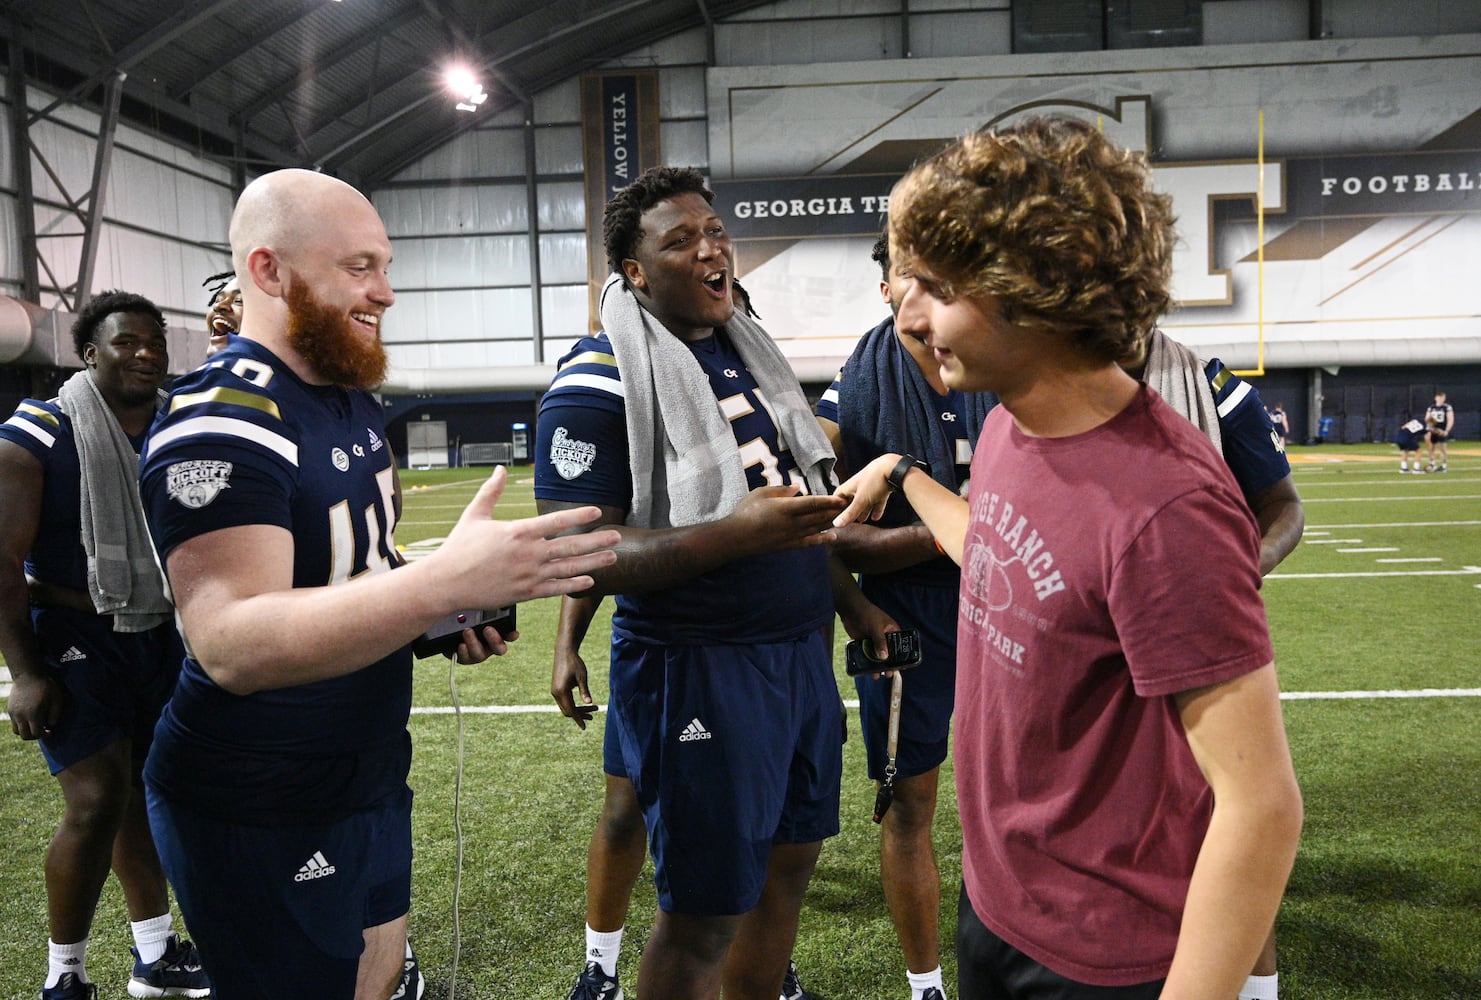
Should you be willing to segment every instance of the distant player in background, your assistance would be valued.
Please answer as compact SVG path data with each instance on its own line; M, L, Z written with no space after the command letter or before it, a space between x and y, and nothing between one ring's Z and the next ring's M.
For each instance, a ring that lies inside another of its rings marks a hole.
M0 647L15 681L7 703L13 733L37 741L63 795L64 813L47 851L45 875L50 936L42 1000L80 1000L96 994L85 969L88 939L99 897L111 866L120 883L134 933L136 962L128 992L134 996L205 996L210 988L194 946L173 934L165 876L149 829L140 772L162 707L170 696L184 655L153 558L137 492L138 451L155 413L169 367L164 316L143 296L115 291L95 295L78 314L71 333L84 370L70 378L53 401L26 400L0 429Z
M1435 393L1433 404L1426 409L1425 420L1428 431L1428 442L1427 459L1429 472L1448 472L1448 441L1454 427L1455 418L1454 409L1447 401L1447 395L1444 391ZM1440 460L1437 468L1435 457L1437 446L1440 454Z
M1419 452L1427 444L1428 434L1425 421L1419 418L1412 418L1400 426L1396 434L1395 442L1401 453L1400 473L1423 473L1425 470L1420 460Z
M1274 429L1278 435L1283 445L1289 438L1289 420L1282 403L1276 403L1269 413L1269 418Z

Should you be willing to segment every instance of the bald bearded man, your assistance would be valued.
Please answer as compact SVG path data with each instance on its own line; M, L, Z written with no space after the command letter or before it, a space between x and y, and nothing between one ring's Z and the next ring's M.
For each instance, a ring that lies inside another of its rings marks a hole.
M404 564L393 541L392 464L378 405L368 392L386 373L380 323L395 299L386 275L392 251L380 218L362 194L336 179L300 169L265 174L242 192L229 231L245 309L239 338L178 384L154 427L143 461L142 492L150 527L175 597L189 654L146 765L149 814L167 873L194 931L218 998L330 998L386 1000L402 975L411 867L410 766L411 640L459 609L494 608L591 587L590 572L613 563L614 530L550 539L599 516L594 507L520 521L490 520L506 477L496 469L440 550L413 565ZM498 653L515 637L486 628L462 632L458 660L471 663Z

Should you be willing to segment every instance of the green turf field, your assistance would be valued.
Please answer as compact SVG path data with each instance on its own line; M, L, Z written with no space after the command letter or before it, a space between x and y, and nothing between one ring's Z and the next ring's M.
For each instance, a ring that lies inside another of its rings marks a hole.
M1265 585L1293 751L1305 795L1307 827L1279 924L1283 996L1295 1000L1373 1000L1481 997L1481 634L1481 448L1458 443L1446 475L1399 475L1395 449L1369 445L1292 448L1293 467L1307 508L1307 539ZM584 733L553 711L468 712L463 715L461 945L457 952L457 996L492 1000L563 999L583 959L585 848L600 805L601 716ZM846 749L842 835L827 844L803 913L796 956L809 990L825 1000L879 1000L909 996L877 877L877 836L855 719ZM457 851L453 810L458 738L447 661L425 661L417 672L414 717L417 857L410 924L432 997L446 997L454 959L453 909ZM46 926L41 858L59 813L59 798L34 745L0 738L0 829L0 1000L34 997L44 971ZM547 690L556 604L545 600L520 607L521 639L502 660L454 669L462 706L553 706ZM485 469L405 473L406 509L398 540L413 558L447 533ZM125 997L130 942L117 883L109 882L94 930L89 970L104 997ZM944 884L947 988L955 980L950 948L961 850L948 766L936 836ZM636 892L620 970L630 995L655 904L645 878ZM528 469L516 469L498 515L518 518L534 513ZM599 703L605 701L603 617L584 648ZM1422 697L1378 697L1383 692L1427 692Z

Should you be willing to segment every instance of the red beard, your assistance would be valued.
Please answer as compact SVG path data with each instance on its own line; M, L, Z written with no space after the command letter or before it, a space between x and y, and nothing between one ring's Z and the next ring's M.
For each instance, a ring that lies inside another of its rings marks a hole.
M388 363L386 351L379 338L367 339L346 314L316 298L303 281L294 279L285 298L288 309L288 343L318 375L332 384L348 388L373 389L385 380Z

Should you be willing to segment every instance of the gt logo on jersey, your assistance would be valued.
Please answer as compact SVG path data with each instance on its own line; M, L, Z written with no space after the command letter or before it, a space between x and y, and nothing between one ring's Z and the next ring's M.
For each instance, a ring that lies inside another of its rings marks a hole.
M566 428L558 427L553 433L550 454L551 463L562 478L568 480L574 480L591 469L596 455L596 448L594 444L570 438Z
M200 509L212 502L222 490L229 488L229 479L233 466L230 462L207 460L192 460L173 464L167 467L167 496L189 509Z

